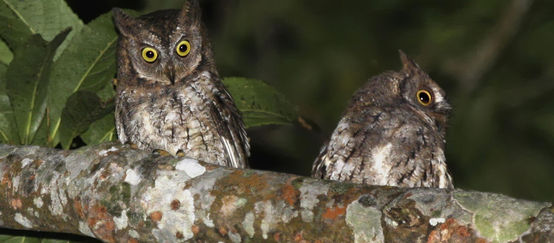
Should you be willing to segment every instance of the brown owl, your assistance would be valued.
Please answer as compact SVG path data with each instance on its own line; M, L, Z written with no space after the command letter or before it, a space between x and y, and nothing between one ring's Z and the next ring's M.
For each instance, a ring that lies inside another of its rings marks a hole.
M400 56L403 66L399 72L390 71L371 78L362 88L355 92L345 113L333 133L329 142L322 149L313 166L312 175L317 178L368 184L407 187L428 187L453 188L452 180L447 171L444 151L445 147L445 132L448 113L451 109L445 98L445 92L413 61L400 51Z
M205 28L201 21L199 5L197 0L188 0L182 10L162 10L135 18L128 15L119 9L113 9L114 21L120 35L117 50L118 70L117 74L116 125L119 140L123 143L132 143L145 150L164 150L174 155L181 151L186 156L211 163L238 168L246 167L249 154L249 145L242 118L231 97L218 76L210 44L208 40Z

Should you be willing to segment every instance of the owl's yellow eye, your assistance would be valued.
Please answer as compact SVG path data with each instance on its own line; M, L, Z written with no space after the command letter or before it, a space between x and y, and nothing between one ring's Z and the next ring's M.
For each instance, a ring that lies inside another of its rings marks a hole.
M189 41L184 40L180 42L179 43L176 48L176 51L179 56L183 57L189 54L191 45Z
M418 92L417 90L416 96L418 101L421 105L426 106L430 105L432 101L432 97L430 93L426 90L419 90Z
M142 56L145 61L150 63L154 62L157 59L158 55L157 51L153 48L149 47L145 47L142 51Z

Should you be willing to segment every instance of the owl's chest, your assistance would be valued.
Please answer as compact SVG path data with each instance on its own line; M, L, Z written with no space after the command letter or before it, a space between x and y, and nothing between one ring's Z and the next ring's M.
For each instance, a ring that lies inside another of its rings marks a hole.
M126 95L124 91L119 97L118 105L125 106L125 121L127 119L125 133L130 141L137 144L141 147L156 149L163 149L173 154L180 150L197 152L201 150L210 151L215 151L220 150L222 146L217 133L216 124L211 117L213 113L209 97L200 92L193 87L183 87L179 89L166 90L161 89L142 94Z

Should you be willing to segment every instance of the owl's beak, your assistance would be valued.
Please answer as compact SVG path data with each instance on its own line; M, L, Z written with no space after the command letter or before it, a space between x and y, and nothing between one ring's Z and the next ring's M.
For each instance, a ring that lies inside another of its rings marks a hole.
M443 101L438 103L437 102L436 110L440 111L438 112L446 113L446 114L450 112L452 109L451 105L445 101Z
M175 83L175 70L173 68L169 68L166 72L167 73L167 77L173 86Z

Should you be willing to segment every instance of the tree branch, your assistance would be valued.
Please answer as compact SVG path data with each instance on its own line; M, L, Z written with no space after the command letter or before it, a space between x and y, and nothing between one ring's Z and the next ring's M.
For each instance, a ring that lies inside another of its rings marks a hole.
M91 236L108 242L180 242L191 240L214 242L270 241L285 242L308 240L312 242L412 242L475 241L480 239L503 242L521 239L533 242L543 242L554 238L554 209L551 204L514 199L497 194L457 190L449 191L435 189L368 186L319 180L294 175L252 170L238 170L206 164L190 159L166 157L132 149L125 145L103 144L71 151L58 150L33 146L17 146L0 145L0 217L0 226L5 228L68 233Z

